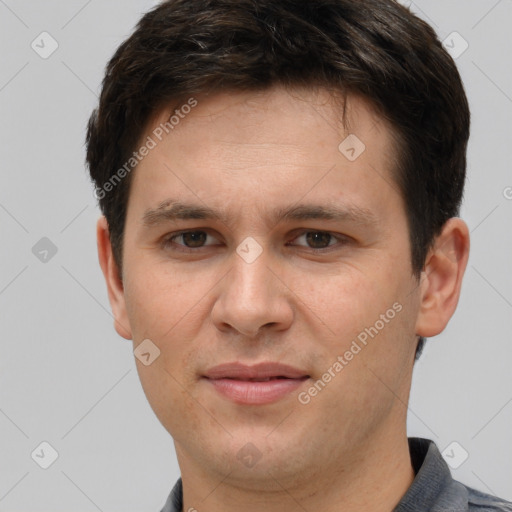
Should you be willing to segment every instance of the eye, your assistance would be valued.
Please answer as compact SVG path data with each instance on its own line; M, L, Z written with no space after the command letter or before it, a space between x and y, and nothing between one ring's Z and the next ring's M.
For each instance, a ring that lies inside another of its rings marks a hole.
M304 238L307 244L307 247L314 250L322 250L331 247L337 243L335 242L347 243L347 238L340 235L337 236L332 233L323 231L305 231L297 237L293 239L296 240L294 241Z
M162 244L164 248L170 248L171 245L182 247L182 249L176 249L179 250L194 250L203 247L208 237L215 238L203 230L191 230L177 233L168 236L163 240ZM174 242L180 239L183 243Z
M169 250L174 250L186 252L195 252L199 249L217 244L212 243L207 244L208 238L215 240L216 239L205 230L189 230L168 235L162 241L162 248ZM294 244L319 252L341 243L342 245L348 242L347 236L339 235L335 235L329 232L312 230L308 231L304 231L294 238L293 241L304 239L306 244Z

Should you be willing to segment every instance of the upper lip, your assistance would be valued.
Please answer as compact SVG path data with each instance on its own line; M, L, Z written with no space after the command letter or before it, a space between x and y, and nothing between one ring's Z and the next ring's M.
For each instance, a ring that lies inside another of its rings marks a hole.
M215 379L229 378L239 380L262 379L277 377L281 377L294 379L308 377L307 372L291 366L275 362L264 362L249 366L238 362L231 362L218 365L207 370L204 375L206 378Z

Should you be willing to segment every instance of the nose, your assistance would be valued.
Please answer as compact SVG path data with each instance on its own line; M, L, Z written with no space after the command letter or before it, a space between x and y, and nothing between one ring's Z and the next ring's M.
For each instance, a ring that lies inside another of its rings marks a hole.
M220 284L220 292L212 310L212 319L215 326L222 332L235 331L249 338L256 338L263 329L285 330L292 324L294 312L291 301L293 295L285 284L283 266L271 258L269 251L265 248L253 262L234 252L232 258L232 266Z

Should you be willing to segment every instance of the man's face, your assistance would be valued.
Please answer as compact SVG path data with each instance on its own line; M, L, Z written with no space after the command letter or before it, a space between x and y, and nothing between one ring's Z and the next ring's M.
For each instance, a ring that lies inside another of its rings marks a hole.
M146 396L161 422L174 438L181 466L218 472L218 476L264 483L272 474L281 482L331 466L334 473L341 456L350 466L371 440L383 441L405 428L405 415L414 355L420 290L411 270L409 238L404 204L391 173L394 156L390 128L360 98L349 96L347 113L350 129L343 130L340 111L326 90L289 92L277 87L264 93L228 93L201 99L160 142L154 134L159 125L168 121L169 111L161 112L150 124L141 141L150 136L158 143L134 170L126 221L123 264L125 320L136 346L148 338L160 351L160 356L147 366L137 360L137 367ZM197 218L181 219L168 215L175 201L218 212L221 219ZM251 367L272 361L295 368L296 374L281 367L211 370L228 362ZM306 208L339 209L340 217L292 216ZM280 218L279 214L291 208L291 214ZM261 382L247 382L254 374Z

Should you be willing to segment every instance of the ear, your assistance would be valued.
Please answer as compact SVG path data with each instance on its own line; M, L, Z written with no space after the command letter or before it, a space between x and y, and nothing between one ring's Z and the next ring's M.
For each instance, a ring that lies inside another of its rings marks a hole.
M459 299L463 276L468 262L470 245L468 228L465 222L459 218L451 218L444 225L442 231L435 241L433 248L429 251L421 277L420 307L416 327L416 335L426 337L432 337L442 332L455 311Z
M101 216L97 223L97 242L99 262L106 282L109 299L114 318L114 326L118 334L122 337L129 340L132 339L132 335L127 313L126 309L123 285L122 280L120 279L118 267L115 261L112 250L108 225L105 217Z

